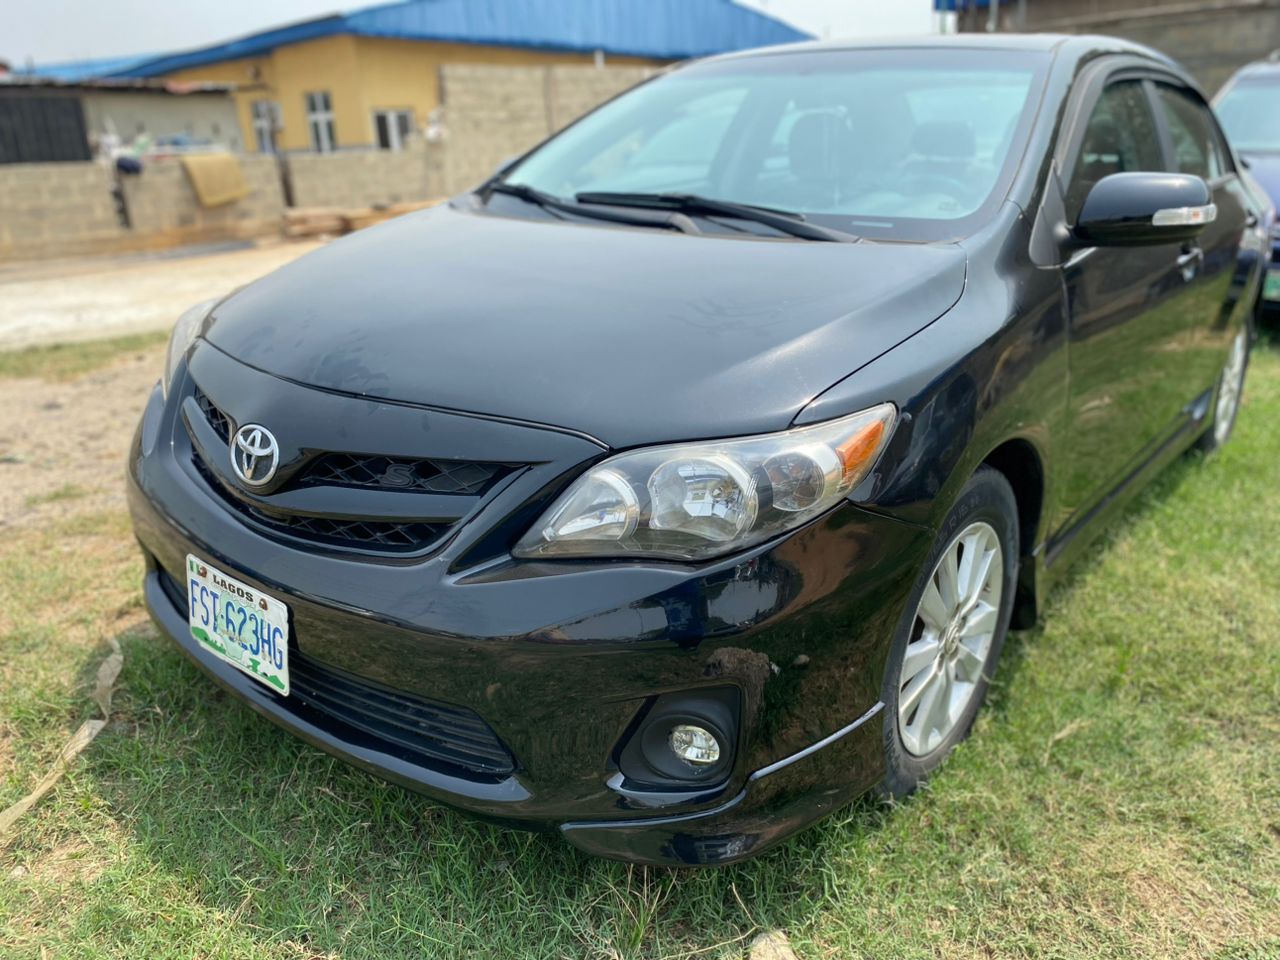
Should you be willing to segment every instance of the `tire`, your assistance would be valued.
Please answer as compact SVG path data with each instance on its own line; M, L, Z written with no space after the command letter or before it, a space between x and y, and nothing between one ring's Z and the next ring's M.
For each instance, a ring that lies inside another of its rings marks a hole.
M910 595L890 649L883 683L885 776L879 788L882 795L899 799L911 793L933 772L968 733L985 696L1007 634L1016 587L1019 552L1017 505L1011 486L1001 473L984 465L967 482L940 527L933 546ZM952 560L956 570L954 581L964 595L958 603L948 603L946 577ZM965 556L986 560L987 576L978 581ZM938 691L930 698L929 686Z
M1214 400L1213 414L1209 426L1196 443L1196 448L1207 454L1220 449L1230 439L1238 414L1247 372L1251 343L1251 331L1247 328L1240 330L1234 339L1225 364L1219 378Z

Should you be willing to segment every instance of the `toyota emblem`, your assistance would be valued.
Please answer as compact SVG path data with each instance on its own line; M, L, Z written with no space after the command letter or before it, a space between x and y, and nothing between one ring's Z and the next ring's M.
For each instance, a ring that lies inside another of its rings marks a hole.
M260 487L268 483L276 473L279 463L279 447L275 438L265 427L255 424L242 425L235 433L230 451L232 468L238 478L249 487Z

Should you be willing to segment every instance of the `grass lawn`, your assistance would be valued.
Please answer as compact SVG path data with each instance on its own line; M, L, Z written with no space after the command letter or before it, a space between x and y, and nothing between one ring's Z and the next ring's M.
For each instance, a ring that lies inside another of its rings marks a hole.
M17 524L0 537L0 809L38 781L71 731L94 713L88 695L108 637L118 637L126 656L110 724L53 792L0 843L0 957L368 957L740 957L755 931L780 927L804 958L1280 958L1280 350L1257 350L1236 437L1216 458L1185 457L1153 487L1052 598L1043 625L1009 640L989 704L972 736L928 789L896 807L865 799L755 862L719 871L669 872L589 860L554 838L509 832L475 822L351 769L292 738L217 691L147 624L139 591L140 565L124 514L81 507L80 491L51 484L60 512L52 524ZM89 344L46 356L60 379L109 363L109 348ZM0 377L35 373L30 355L0 360Z

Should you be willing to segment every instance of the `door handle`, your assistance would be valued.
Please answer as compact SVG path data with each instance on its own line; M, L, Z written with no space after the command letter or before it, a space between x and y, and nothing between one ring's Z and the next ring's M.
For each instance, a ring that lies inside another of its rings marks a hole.
M1190 247L1183 249L1176 262L1184 282L1191 282L1195 277L1204 259L1204 254L1202 249L1198 247Z

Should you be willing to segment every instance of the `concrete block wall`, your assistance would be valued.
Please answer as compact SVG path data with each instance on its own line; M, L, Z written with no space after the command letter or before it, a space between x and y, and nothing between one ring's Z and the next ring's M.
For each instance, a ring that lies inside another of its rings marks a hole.
M443 195L442 162L439 147L419 142L408 144L402 151L368 150L343 150L327 154L299 153L287 155L294 205L299 207L330 206L355 208L429 199Z
M121 181L133 232L169 242L201 242L257 236L279 231L284 206L276 159L270 156L238 155L242 170L251 192L243 199L211 209L202 208L179 159L167 158L148 162L140 175L122 177Z
M635 67L609 67L598 69L590 65L565 65L549 67L550 114L553 130L559 130L600 104L653 76L659 71L655 68Z
M1005 1L999 8L998 27L1003 31L1090 33L1116 36L1150 46L1178 60L1193 74L1208 95L1213 95L1238 67L1264 57L1280 46L1280 0L1025 0L1018 2ZM977 32L985 31L990 13L989 7L970 9L960 15L960 30Z
M91 162L16 164L0 165L0 259L80 254L119 241L126 233L119 222L111 192L111 174L104 166Z
M446 134L442 143L411 143L404 151L354 150L325 154L290 154L286 158L295 206L362 207L433 198L459 192L483 180L505 159L522 153L603 101L652 75L651 68L575 66L505 67L460 64L442 67ZM113 173L97 163L0 165L0 257L8 259L125 251L266 235L279 232L285 201L276 157L238 155L252 193L240 201L213 209L202 209L178 158L148 161L140 175L120 178L131 227L120 225L112 195Z
M466 64L444 66L441 71L445 124L444 186L446 194L453 194L473 186L487 177L506 159L525 150L543 139L551 132L546 85L548 80L546 67L497 67Z
M443 154L444 193L451 194L462 191L485 179L506 159L522 153L595 106L654 73L650 68L575 66L514 67L462 64L442 67L441 75L446 136Z

